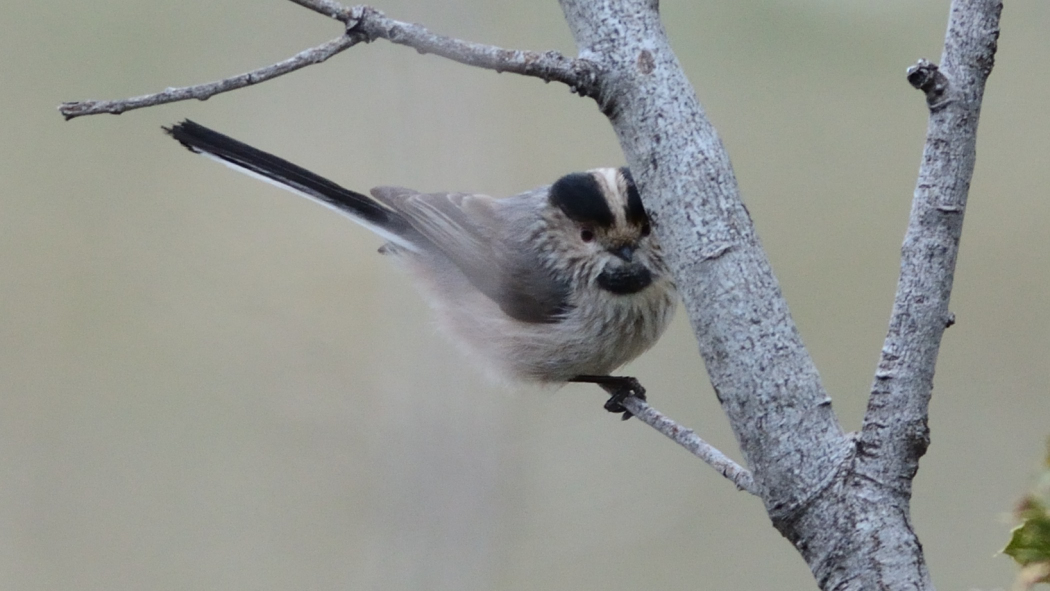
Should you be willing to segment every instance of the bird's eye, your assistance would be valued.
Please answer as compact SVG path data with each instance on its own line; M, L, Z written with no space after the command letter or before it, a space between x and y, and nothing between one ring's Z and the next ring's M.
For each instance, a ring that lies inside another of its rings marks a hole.
M640 230L641 236L645 237L651 235L651 226L649 222L644 222Z
M585 228L581 230L580 235L581 240L585 242L591 242L595 236L593 231Z

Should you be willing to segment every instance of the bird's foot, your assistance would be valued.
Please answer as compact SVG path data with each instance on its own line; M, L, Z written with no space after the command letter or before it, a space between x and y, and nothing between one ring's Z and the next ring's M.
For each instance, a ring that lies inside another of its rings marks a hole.
M580 375L569 380L570 382L589 383L597 384L611 396L603 407L608 411L614 413L622 413L622 420L627 420L634 415L622 405L625 399L632 396L644 401L646 400L646 390L635 377L621 376Z

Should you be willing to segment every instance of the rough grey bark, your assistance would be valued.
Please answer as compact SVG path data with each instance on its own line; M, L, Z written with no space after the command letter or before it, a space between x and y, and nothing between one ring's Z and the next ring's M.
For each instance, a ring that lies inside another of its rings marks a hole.
M973 167L975 134L983 85L992 65L1001 3L996 0L957 0L953 2L943 62L944 75L925 85L931 107L930 131L903 254L901 279L887 339L861 436L842 434L813 363L804 348L744 206L726 152L674 56L660 22L657 0L560 0L581 55L602 68L596 99L615 129L675 275L715 391L731 423L773 523L802 553L822 589L932 588L920 545L909 523L910 483L927 443L927 407L940 337L950 318L947 307L967 191Z
M930 123L902 257L900 280L889 328L860 434L843 434L813 363L803 345L744 205L727 155L670 47L658 15L658 0L559 0L581 54L575 60L558 54L508 50L440 36L417 25L396 21L369 7L348 8L331 0L291 0L346 24L345 36L257 72L272 77L317 62L363 41L382 38L467 64L563 82L582 95L593 97L614 127L674 273L714 388L752 471L743 469L691 432L635 398L624 402L633 413L707 462L740 487L761 497L774 526L799 549L822 589L933 589L920 546L909 522L911 483L928 443L927 412L942 331L953 322L948 305L966 201L975 158L976 132L984 84L993 64L1001 5L1000 0L953 0L941 68L922 60L908 72L909 82L926 93ZM60 109L67 118L206 96L258 82L251 74L234 79L120 101L65 103Z
M930 115L927 137L913 200L908 229L902 248L901 272L889 328L873 385L858 447L862 452L860 470L868 477L907 493L929 441L927 418L936 360L943 331L955 321L948 308L968 192L976 156L976 135L985 82L992 69L999 31L1000 0L968 0L954 2L940 68L923 59L909 70L909 82L926 94Z
M736 180L720 138L706 117L669 44L654 1L641 0L561 0L582 57L597 62L603 71L596 99L616 131L675 276L715 390L731 422L770 513L787 513L804 501L804 495L820 486L847 454L849 446L834 417L817 372L802 343L747 212L740 199Z

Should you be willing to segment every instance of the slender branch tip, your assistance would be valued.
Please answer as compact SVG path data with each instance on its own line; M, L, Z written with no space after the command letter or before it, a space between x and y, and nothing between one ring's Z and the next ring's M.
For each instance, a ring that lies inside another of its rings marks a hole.
M636 397L632 396L622 401L623 406L639 420L660 432L712 467L735 485L737 489L759 496L759 490L750 471L735 462L713 446L701 438L692 430L681 425L655 409L646 402Z

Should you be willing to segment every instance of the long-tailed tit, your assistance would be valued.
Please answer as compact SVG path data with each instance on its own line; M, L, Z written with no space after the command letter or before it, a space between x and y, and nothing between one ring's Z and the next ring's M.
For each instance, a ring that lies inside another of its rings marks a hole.
M470 193L423 193L399 187L372 188L370 197L347 189L291 163L188 120L165 130L190 150L335 209L389 241L379 250L404 264L439 317L441 325L492 375L519 381L558 384L572 381L597 383L612 395L605 408L631 416L620 403L631 394L644 398L644 391L634 378L607 375L653 346L670 322L676 305L676 292L631 175L626 168L606 168L565 175L553 184L502 199Z

